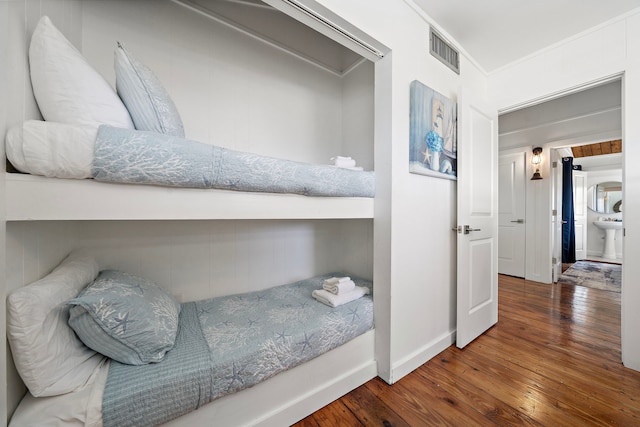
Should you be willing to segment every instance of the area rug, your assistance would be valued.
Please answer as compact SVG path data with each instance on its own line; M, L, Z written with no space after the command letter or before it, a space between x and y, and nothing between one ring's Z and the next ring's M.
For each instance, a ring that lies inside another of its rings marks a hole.
M560 275L558 282L617 292L621 292L621 278L622 266L618 264L611 264L599 262L585 261L577 261L568 269Z

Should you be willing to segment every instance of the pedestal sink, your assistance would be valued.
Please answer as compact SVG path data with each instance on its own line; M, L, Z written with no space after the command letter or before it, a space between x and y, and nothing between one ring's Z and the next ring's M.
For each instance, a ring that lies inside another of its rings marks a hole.
M616 230L622 229L622 222L614 221L594 221L593 224L600 229L604 230L605 234L605 246L603 255L603 258L612 259L616 259L615 240L615 234Z

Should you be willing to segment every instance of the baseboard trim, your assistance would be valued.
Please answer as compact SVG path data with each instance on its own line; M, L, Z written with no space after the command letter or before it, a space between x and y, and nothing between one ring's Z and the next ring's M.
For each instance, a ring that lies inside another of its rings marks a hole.
M455 343L456 332L454 330L428 343L424 346L400 360L392 365L391 373L391 377L388 382L392 384L399 380L403 377L416 369L420 366L428 361L447 348Z

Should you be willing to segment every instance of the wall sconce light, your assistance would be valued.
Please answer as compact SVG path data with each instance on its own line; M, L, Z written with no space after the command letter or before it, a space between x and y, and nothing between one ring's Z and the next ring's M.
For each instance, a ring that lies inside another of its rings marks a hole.
M540 147L536 147L534 148L533 149L533 156L531 160L532 166L533 164L536 169L531 179L532 180L539 180L543 179L541 175L539 170L539 166L542 161L542 148Z

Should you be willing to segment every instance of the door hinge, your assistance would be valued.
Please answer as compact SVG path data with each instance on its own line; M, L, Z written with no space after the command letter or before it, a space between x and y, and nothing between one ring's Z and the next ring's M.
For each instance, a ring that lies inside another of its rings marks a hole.
M555 266L557 262L557 258L553 257L552 260L552 265Z
M557 210L555 209L553 209L552 212L552 216L557 216L558 214Z
M553 161L552 164L552 168L557 168L558 164L558 163L557 161Z

